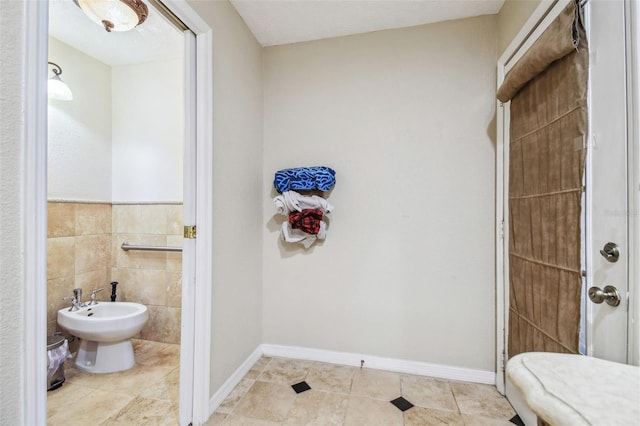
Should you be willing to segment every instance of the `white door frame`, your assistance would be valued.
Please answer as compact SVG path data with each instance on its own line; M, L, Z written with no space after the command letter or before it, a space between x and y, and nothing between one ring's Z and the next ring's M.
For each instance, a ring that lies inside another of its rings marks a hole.
M48 22L48 1L34 1L24 0L25 19L23 28L25 41L24 92L25 103L24 190L24 296L22 307L25 345L22 362L24 374L22 400L25 425L46 425L46 366L43 361L46 348L46 257L47 213L47 100ZM182 332L191 334L193 343L192 361L181 356L181 373L185 364L193 373L192 410L192 423L199 426L209 418L209 388L210 366L212 272L211 267L212 243L212 198L213 130L212 126L213 108L213 36L211 27L183 0L173 0L165 5L196 34L196 52L197 60L196 81L197 87L196 112L197 188L196 223L199 237L196 241L196 257L205 260L196 264L195 288L188 300L183 300L183 311L191 312L192 319L183 325Z
M629 304L629 319L628 362L636 365L640 364L640 325L637 320L640 309L640 262L636 259L640 252L640 203L640 150L639 146L640 134L640 67L638 63L640 56L640 9L633 2L626 0L627 5L632 4L627 9L628 26L632 35L628 53L628 66L630 78L629 91L629 168L633 172L630 176L629 194L630 224L629 239L630 255L630 259L629 284L629 294L633 297ZM508 252L508 162L509 132L503 129L508 129L510 118L508 104L502 105L498 100L496 109L497 114L496 183L496 270L496 384L500 392L504 394L505 389L504 365L506 357L506 344L508 336L509 280L508 262L505 257ZM497 65L497 82L499 87L502 83L507 72L536 40L570 0L543 0L530 17L499 59Z
M45 361L46 341L46 272L47 256L46 252L47 226L47 111L48 105L47 88L48 34L48 2L24 1L24 44L25 51L23 68L25 88L23 92L25 106L23 174L22 178L24 183L23 240L24 255L22 317L24 337L24 348L22 363L23 377L22 411L24 424L35 425L43 425L47 424L46 401L46 382L47 378Z
M629 208L630 212L629 217L629 291L631 296L629 302L629 311L628 364L640 365L640 235L640 97L640 6L636 1L627 2L628 9L627 33L629 34L628 41L628 79L629 83L628 104L628 115L627 122L630 127L628 132L629 144L628 158L629 164Z

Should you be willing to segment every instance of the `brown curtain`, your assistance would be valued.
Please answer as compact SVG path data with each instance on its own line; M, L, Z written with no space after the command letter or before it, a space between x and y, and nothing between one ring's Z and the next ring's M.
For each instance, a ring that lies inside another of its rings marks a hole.
M581 201L585 156L584 142L587 129L587 87L588 55L585 36L576 5L572 1L508 75L498 93L499 100L510 101L509 214L509 238L510 296L508 357L524 352L536 351L578 353L581 292Z

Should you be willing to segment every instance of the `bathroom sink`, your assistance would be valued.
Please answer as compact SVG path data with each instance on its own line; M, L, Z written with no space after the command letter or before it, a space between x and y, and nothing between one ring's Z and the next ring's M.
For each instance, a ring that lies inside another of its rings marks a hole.
M127 370L135 365L135 359L131 339L135 335L142 329L148 319L148 312L147 307L139 303L123 302L103 302L81 308L75 311L71 311L67 308L58 311L57 321L59 325L81 340L75 359L76 368L89 373L110 373Z
M138 303L124 302L103 302L95 305L85 307L75 311L71 311L67 308L58 311L58 324L67 330L73 335L84 339L101 342L115 342L132 337L141 330L148 318L148 311L146 306Z

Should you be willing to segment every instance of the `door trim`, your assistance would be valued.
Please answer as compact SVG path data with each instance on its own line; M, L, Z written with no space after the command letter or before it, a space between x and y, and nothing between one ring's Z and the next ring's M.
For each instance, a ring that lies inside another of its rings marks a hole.
M25 40L24 89L25 112L24 163L24 218L24 293L22 306L25 344L22 360L24 378L23 382L22 411L25 424L46 424L46 366L43 360L46 348L46 279L47 191L47 68L41 65L48 61L48 1L24 1L25 15L24 36ZM196 54L197 60L196 83L198 87L196 103L197 195L196 215L200 238L196 241L196 257L206 261L196 263L194 300L183 300L183 306L191 306L193 319L182 325L182 333L191 333L193 337L193 359L188 362L181 357L181 363L192 364L191 371L198 372L193 378L192 421L194 425L203 424L208 418L211 327L211 296L212 214L213 154L212 150L213 136L212 120L213 114L213 92L212 88L213 62L213 37L211 27L183 0L172 0L165 5L196 34Z
M628 204L630 212L628 216L629 238L629 277L628 348L627 363L640 366L640 261L638 261L640 253L640 115L640 6L634 1L626 1L625 5L627 18L627 46L628 104L628 134L629 142L628 155L629 185Z
M44 65L48 60L48 2L40 2L24 1L25 20L23 28L24 34L25 52L23 68L24 87L23 98L25 110L23 144L23 177L24 191L23 232L22 236L24 253L23 278L22 320L24 337L24 350L22 354L23 387L22 410L24 424L41 425L47 423L46 368L45 362L47 326L46 316L47 212L47 110L48 106L47 89L47 69Z

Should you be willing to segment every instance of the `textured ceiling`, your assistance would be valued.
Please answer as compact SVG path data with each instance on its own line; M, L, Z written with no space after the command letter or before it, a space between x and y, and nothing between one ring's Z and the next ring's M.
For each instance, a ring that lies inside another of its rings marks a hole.
M109 33L86 17L80 8L71 0L49 0L49 35L110 66L141 63L180 57L183 46L183 38L181 32L172 25L159 13L149 5L149 16L143 24L127 32L113 32Z
M406 27L436 22L497 13L505 0L230 0L262 46L268 46L320 39L388 29Z
M406 27L447 20L497 13L505 0L230 0L262 46L292 43L388 29ZM164 17L149 5L149 17L142 25L124 33L109 33L88 19L72 0L50 0L50 35L67 44L111 66L148 62L178 57L181 51L183 40L179 31L166 21ZM218 0L198 0L203 1L222 1Z

